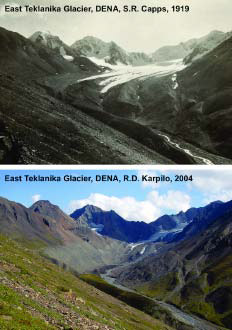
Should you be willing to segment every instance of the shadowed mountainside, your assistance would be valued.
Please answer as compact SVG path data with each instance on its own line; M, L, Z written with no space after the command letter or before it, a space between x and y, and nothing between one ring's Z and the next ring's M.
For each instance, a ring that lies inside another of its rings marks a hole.
M180 307L186 311L191 312L227 328L232 329L231 318L232 307L231 300L231 292L232 284L231 280L232 228L231 223L232 215L232 202L225 203L223 214L216 212L214 220L203 222L203 226L198 226L198 230L192 231L192 234L179 243L171 244L167 248L156 255L144 258L144 259L126 267L116 268L112 273L119 281L125 285L136 289L140 292L152 297L170 302ZM198 220L196 220L186 228L191 226L196 228Z
M146 164L170 164L174 163L189 164L223 164L231 162L230 120L230 103L231 38L223 42L216 48L200 58L183 70L175 74L153 75L124 82L111 88L105 93L101 93L101 77L83 82L84 78L104 76L106 68L95 64L72 48L64 44L59 38L48 33L38 32L29 39L1 28L0 39L2 46L0 50L0 152L0 163L25 164L63 163L70 164ZM207 42L214 48L214 40L220 40L212 33ZM109 69L107 74L112 74ZM213 80L211 75L214 71Z

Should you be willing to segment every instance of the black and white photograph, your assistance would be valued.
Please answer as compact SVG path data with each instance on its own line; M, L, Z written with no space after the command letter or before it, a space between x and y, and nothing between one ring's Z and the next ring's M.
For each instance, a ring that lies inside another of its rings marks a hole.
M7 164L158 164L232 164L231 120L232 112L232 33L231 15L232 5L230 0L207 0L173 1L169 0L147 1L118 0L114 2L89 0L85 1L46 0L16 1L1 0L0 7L0 164Z

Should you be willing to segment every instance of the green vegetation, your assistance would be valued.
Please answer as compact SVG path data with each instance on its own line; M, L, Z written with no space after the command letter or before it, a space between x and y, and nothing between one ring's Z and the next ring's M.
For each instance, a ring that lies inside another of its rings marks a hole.
M186 310L197 314L219 325L232 329L232 320L231 316L232 310L232 256L230 255L225 257L219 262L206 268L199 278L194 280L184 287L185 293L187 289L188 291L187 295L184 294L182 289L181 303L185 305ZM196 290L192 290L193 285L199 291L196 294Z
M107 283L104 279L96 275L90 274L82 274L80 278L104 292L107 293L131 306L144 312L150 315L155 318L160 320L166 323L175 328L182 329L192 329L192 327L189 327L181 322L173 318L172 314L168 311L162 307L150 298L143 296L143 295L132 292L125 291Z
M169 293L179 284L178 274L179 273L175 272L174 273L170 273L160 279L159 281L155 282L148 283L141 286L137 287L137 291L147 296L162 300L166 298Z
M99 329L126 329L130 330L139 329L155 329L159 330L172 329L159 321L140 311L133 308L106 294L101 292L79 279L69 272L65 271L50 263L36 252L29 249L29 245L26 247L21 244L0 235L0 253L1 257L0 266L0 328L4 330L20 330L71 329L86 329L95 327Z
M177 288L180 283L177 273L170 273L158 281L142 285L137 288L137 291L148 296L168 301L189 313L192 313L210 321L220 326L232 329L232 260L232 256L229 255L209 266L198 276L193 271L188 273L185 279L185 285L181 286L177 290Z

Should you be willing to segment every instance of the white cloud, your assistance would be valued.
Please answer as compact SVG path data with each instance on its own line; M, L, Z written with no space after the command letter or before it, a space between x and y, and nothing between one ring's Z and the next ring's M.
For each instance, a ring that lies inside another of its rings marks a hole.
M34 203L40 200L41 199L41 195L40 194L36 194L32 196L32 199L33 203Z
M182 210L186 210L191 207L190 204L190 197L186 194L179 191L168 191L167 194L160 195L157 191L153 191L148 194L147 199L140 201L137 200L133 197L128 196L126 197L120 198L113 196L107 196L102 194L96 193L91 194L88 198L80 200L72 200L69 204L69 208L70 212L71 212L88 204L94 205L106 211L113 210L119 214L119 215L128 220L142 221L149 222L153 221L168 211L174 212L178 212Z
M153 204L149 200L142 201L138 201L132 197L126 197L120 198L113 196L108 196L98 193L94 193L96 194L91 194L88 198L80 200L74 200L70 202L69 206L71 211L76 210L74 209L80 208L88 204L94 205L106 211L113 210L119 214L119 215L128 220L143 221L149 222L155 219L160 216L160 210Z
M191 197L187 194L180 191L169 190L166 194L160 195L157 191L153 191L148 194L148 197L151 202L154 203L161 208L171 210L175 212L184 211L188 210L191 206L190 201L191 201Z
M216 200L220 200L225 202L232 199L232 179L231 181L232 174L231 170L226 170L225 169L221 170L199 171L194 175L194 180L191 185L201 191L203 195L203 201L205 204Z
M208 204L215 201L219 200L223 202L226 202L232 200L232 192L231 190L229 191L224 191L220 193L212 193L208 195L204 195L204 199L203 200L204 204Z
M232 182L231 177L232 173L230 169L229 171L223 170L224 171L218 170L211 170L209 171L198 171L195 176L195 178L193 182L193 185L202 191L207 192L218 192L224 190L232 190Z

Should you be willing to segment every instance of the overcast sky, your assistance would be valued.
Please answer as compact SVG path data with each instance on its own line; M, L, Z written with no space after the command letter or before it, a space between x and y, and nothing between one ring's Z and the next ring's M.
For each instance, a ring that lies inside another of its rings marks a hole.
M232 30L231 14L232 10L232 0L132 0L118 0L112 1L102 0L100 1L86 0L10 0L0 0L0 26L20 33L27 37L37 30L49 31L53 34L58 36L66 43L70 45L75 41L89 35L97 37L105 41L114 41L128 51L138 51L153 52L162 45L176 44L194 37L200 37L208 33L213 30L221 30L225 32ZM131 5L138 4L136 5L166 6L170 7L174 4L189 4L191 8L190 13L147 14L149 13L94 13L90 14L84 13L61 13L53 14L49 13L43 14L5 14L3 10L3 5L7 3L17 3L26 4L47 5L51 4L63 6L66 5L101 5L106 4Z
M8 170L0 170L0 196L23 204L28 207L39 199L48 200L52 203L60 206L66 213L70 213L76 209L84 206L90 204L97 206L107 211L112 209L127 220L133 220L150 222L153 221L163 214L176 214L181 211L185 211L191 207L196 207L203 206L213 201L218 200L227 201L232 199L232 169L223 169L211 170L198 168L193 170L182 170L178 169L172 170L155 171L147 170L140 171L124 170L72 170L62 171L56 170L44 171L20 170L16 171ZM81 176L79 175L90 176L94 179L96 175L117 175L121 179L125 175L136 175L140 181L134 182L100 182L72 182L30 182L4 182L5 175L18 176L26 174L47 176L48 175L62 176L66 175ZM164 183L156 184L152 182L142 182L141 177L146 174L154 176L166 175L173 179L173 183ZM193 181L185 182L175 182L175 174L189 175L193 175Z

